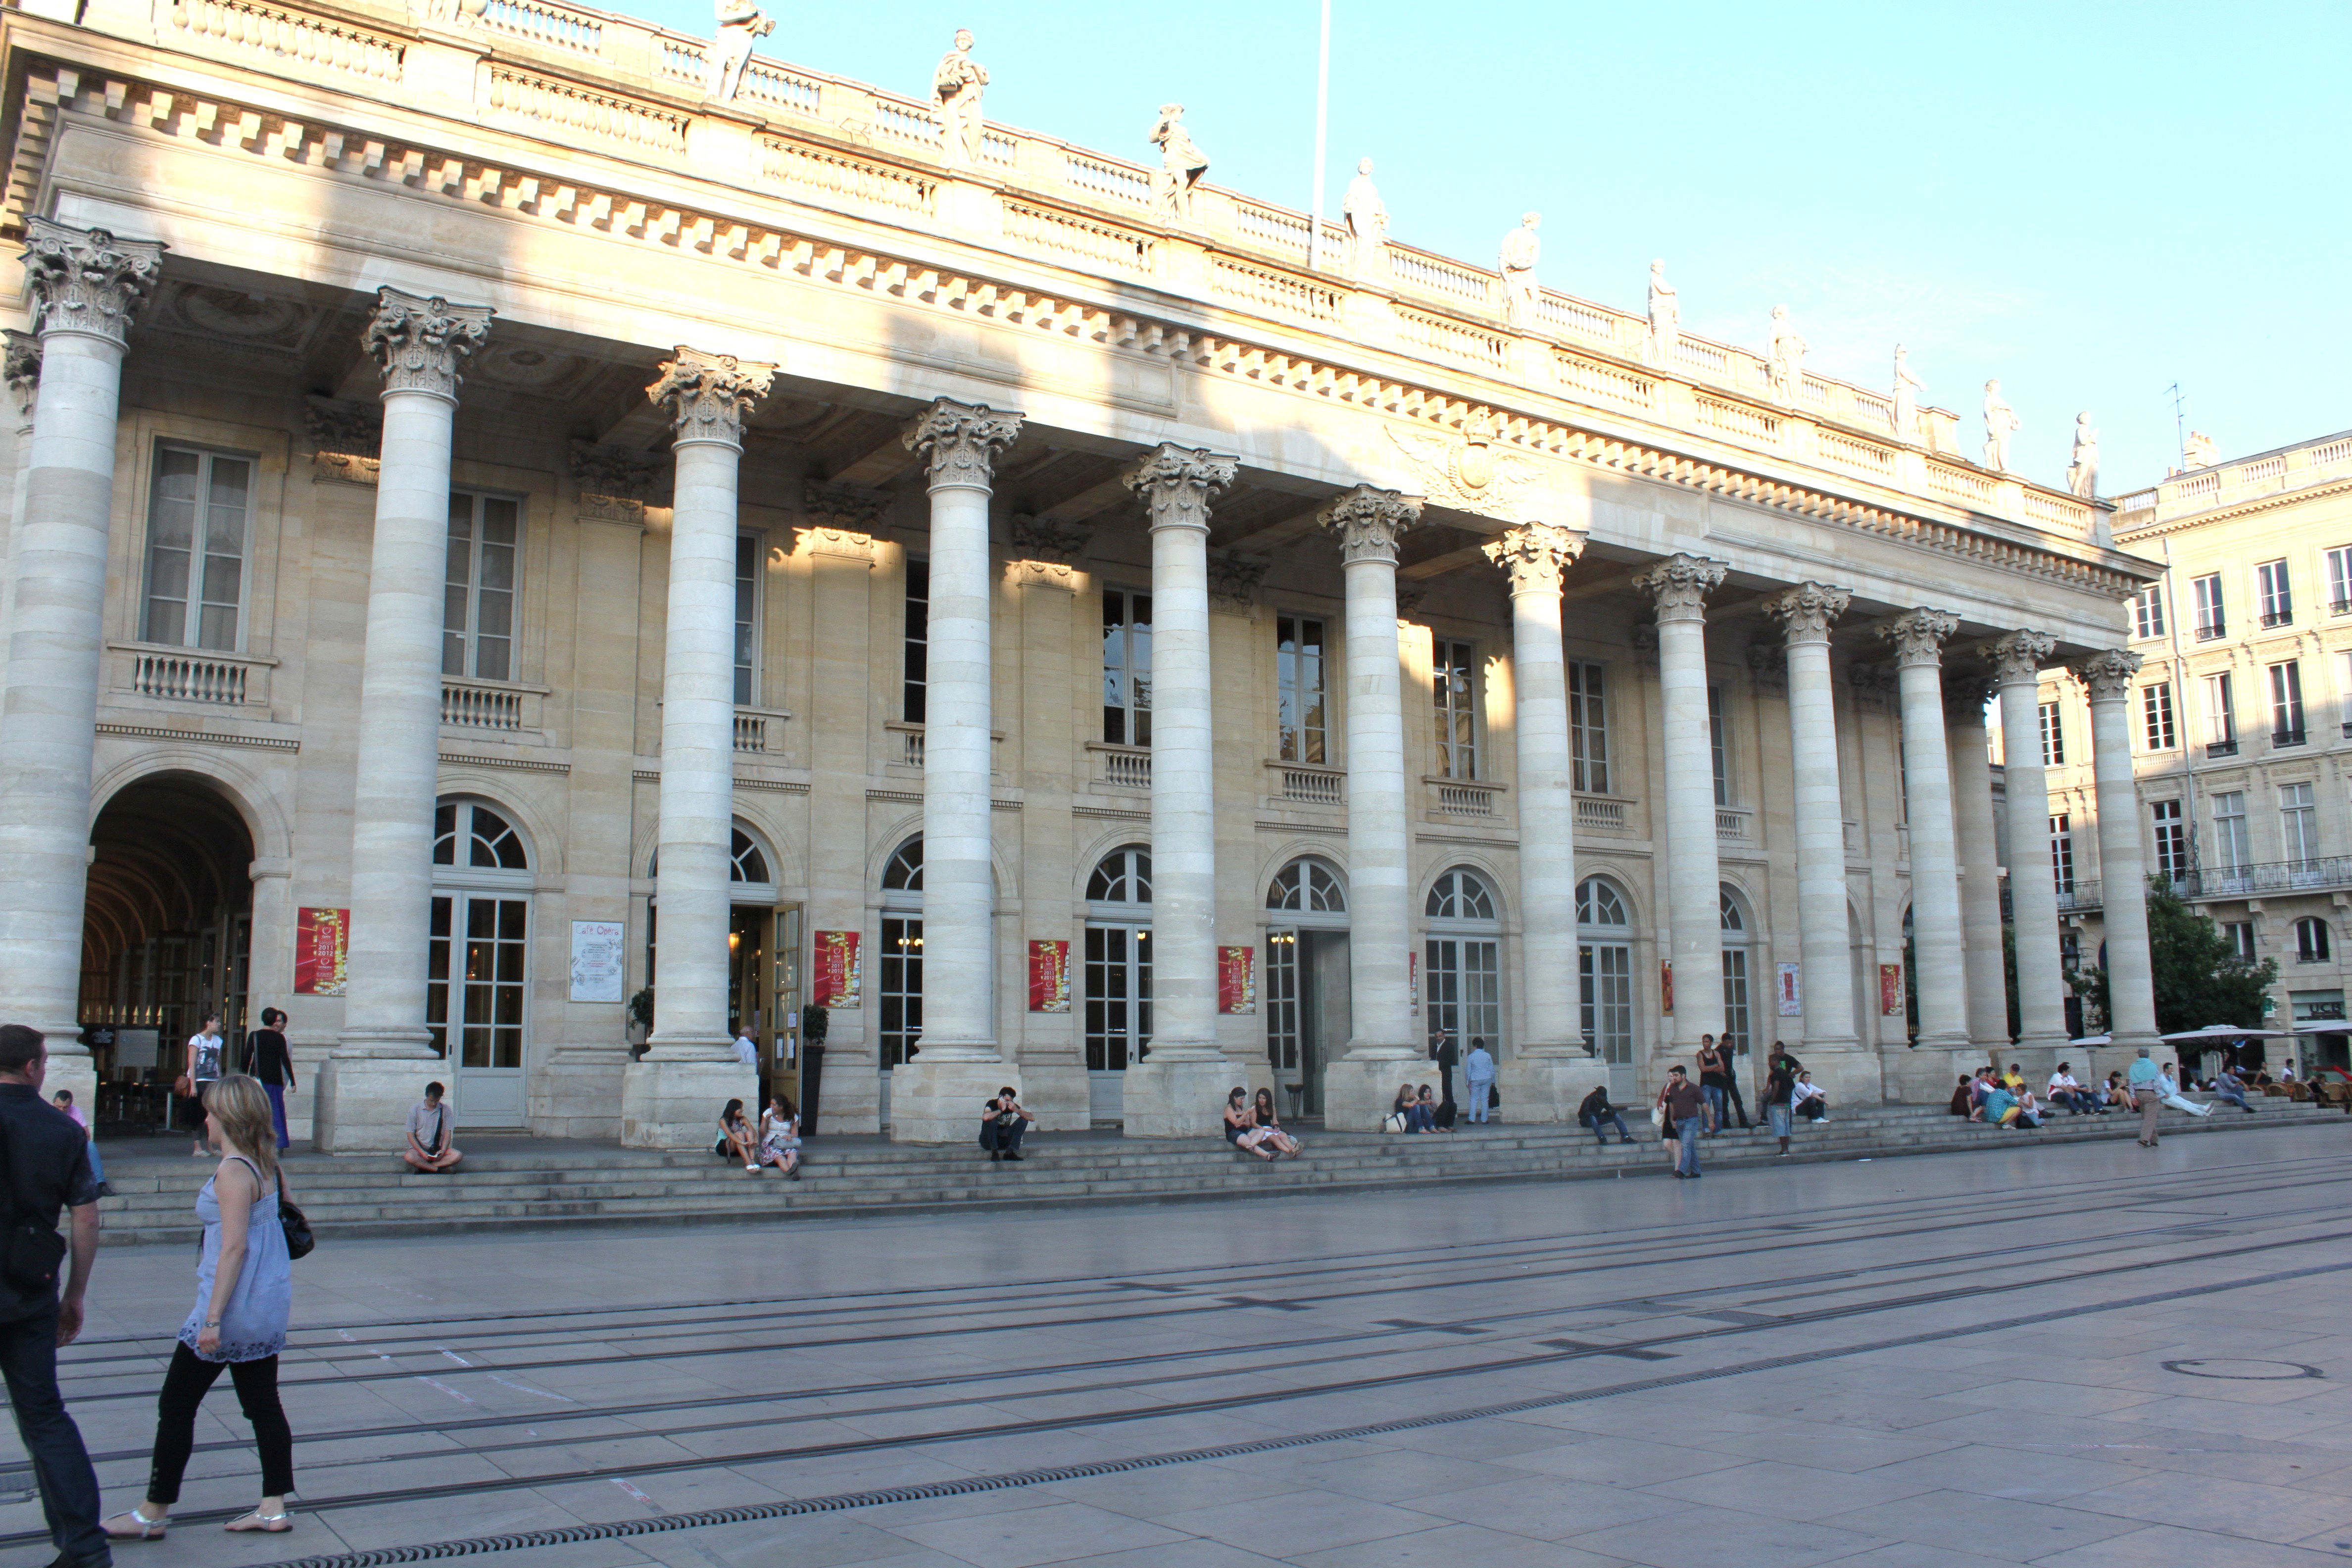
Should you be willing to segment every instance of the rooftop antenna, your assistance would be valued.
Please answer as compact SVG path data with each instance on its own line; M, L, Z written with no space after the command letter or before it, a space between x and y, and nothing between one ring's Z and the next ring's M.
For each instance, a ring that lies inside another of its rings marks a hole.
M2182 468L2188 466L2185 440L2185 394L2177 380L2166 389L2165 395L2172 400L2176 417L2176 451L2179 456Z
M1310 210L1308 265L1311 270L1320 270L1323 265L1324 239L1322 218L1325 204L1329 55L1331 21L1330 0L1321 0L1311 206Z

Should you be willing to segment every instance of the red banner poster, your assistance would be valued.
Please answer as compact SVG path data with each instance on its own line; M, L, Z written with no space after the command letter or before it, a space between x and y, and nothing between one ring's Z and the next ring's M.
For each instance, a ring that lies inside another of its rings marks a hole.
M1885 1016L1900 1016L1906 1012L1906 1004L1902 965L1898 963L1882 963L1879 968L1881 1014Z
M1419 953L1408 951L1406 956L1410 1016L1419 1016L1421 1009L1420 981L1418 968Z
M814 1005L831 1010L859 1010L862 1005L862 972L859 949L860 933L853 931L814 931L811 996Z
M345 995L350 921L348 910L304 908L298 910L294 991L300 994L340 996Z
M1069 942L1066 940L1033 939L1029 944L1029 1011L1045 1014L1066 1014L1070 1011L1071 1000L1069 979Z
M1254 1015L1256 1010L1255 973L1255 949L1249 946L1223 946L1218 949L1219 1012L1227 1015Z
M1662 1014L1672 1015L1675 1007L1673 966L1671 961L1661 961Z

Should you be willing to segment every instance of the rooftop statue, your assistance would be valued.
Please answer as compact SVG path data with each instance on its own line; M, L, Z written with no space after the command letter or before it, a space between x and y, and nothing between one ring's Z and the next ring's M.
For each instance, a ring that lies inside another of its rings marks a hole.
M1347 188L1342 205L1343 216L1350 239L1350 267L1360 273L1370 270L1381 247L1385 245L1390 216L1372 177L1374 161L1369 157L1360 160L1356 174Z
M954 47L943 57L935 70L932 91L940 114L943 155L952 164L975 165L980 162L983 132L982 93L990 79L986 68L970 57L975 37L969 29L959 29L954 36Z
M1193 141L1182 123L1183 105L1178 103L1162 105L1149 140L1163 151L1163 167L1154 183L1157 204L1165 215L1179 221L1189 221L1192 214L1192 194L1209 166L1209 160Z
M2091 413L2086 411L2079 413L2074 432L2072 459L2067 473L2068 489L2075 496L2085 499L2095 499L2098 461L2098 434L2091 422Z
M1986 435L1983 466L1997 472L2010 472L2010 446L2011 438L2021 426L2021 421L2001 395L1998 379L1986 382L1983 412Z
M1648 313L1650 351L1653 363L1663 366L1671 361L1679 340L1679 307L1676 290L1665 279L1664 259L1655 259L1651 265L1648 292Z
M754 0L716 0L715 8L718 34L709 52L706 95L714 101L725 102L732 100L740 89L742 75L755 42L772 33L776 24L759 8Z
M1899 441L1916 444L1921 437L1917 395L1924 391L1924 384L1907 366L1907 349L1899 343L1895 347L1892 425L1892 434Z
M1802 363L1810 345L1794 329L1786 305L1776 305L1772 310L1768 351L1768 369L1773 395L1782 405L1793 407L1799 403L1802 386Z
M1540 242L1536 233L1540 222L1540 214L1530 212L1524 215L1519 226L1508 232L1501 243L1499 258L1507 318L1515 326L1531 327L1536 323L1538 286L1536 270L1540 256Z

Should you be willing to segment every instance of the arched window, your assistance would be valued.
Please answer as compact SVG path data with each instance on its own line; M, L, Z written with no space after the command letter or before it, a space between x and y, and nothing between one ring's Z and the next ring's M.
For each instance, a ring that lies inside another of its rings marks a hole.
M520 836L505 817L488 805L460 800L444 800L436 809L432 864L487 870L528 871L529 857Z
M889 1069L904 1064L917 1053L922 1028L922 898L923 841L919 835L906 839L886 863L881 878L882 905L877 1002L878 1047L882 1068Z
M1719 889L1721 928L1727 940L1745 940L1748 930L1747 920L1739 896L1727 885Z
M1497 919L1492 891L1479 876L1471 870L1457 868L1443 874L1433 886L1425 902L1425 916L1432 920L1457 920L1492 921Z
M881 887L886 894L896 891L919 894L923 889L923 846L921 837L918 836L909 839L897 850L887 864L882 875Z
M1612 884L1599 878L1589 878L1580 884L1577 895L1577 917L1579 925L1622 928L1631 925L1622 895Z
M1337 872L1319 860L1303 857L1287 864L1275 878L1269 889L1265 906L1271 910L1294 913L1345 913L1347 907L1344 887Z
M766 856L761 847L742 827L739 826L734 828L731 838L730 880L735 883L767 883L773 880Z
M1085 896L1088 903L1150 903L1151 858L1148 847L1129 845L1106 855L1094 870Z
M1742 896L1727 883L1719 887L1724 1026L1721 1042L1738 1055L1748 1053L1752 1041L1752 991L1748 944L1752 938L1752 923Z
M2330 962L2331 943L2329 931L2325 921L2314 916L2295 921L2294 927L2298 963L2315 963Z

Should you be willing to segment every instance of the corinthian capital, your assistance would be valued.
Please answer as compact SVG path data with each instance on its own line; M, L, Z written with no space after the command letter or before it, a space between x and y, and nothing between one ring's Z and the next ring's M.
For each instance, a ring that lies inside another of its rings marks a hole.
M1022 427L1022 415L939 399L914 420L903 437L907 448L920 455L928 464L930 487L989 488L992 481L993 460L1015 442Z
M1765 601L1763 609L1781 621L1788 643L1827 642L1830 627L1850 606L1851 594L1842 589L1809 582Z
M1318 525L1339 537L1344 563L1365 561L1396 562L1399 536L1418 523L1422 510L1419 502L1407 500L1399 492L1362 485L1336 498L1317 514Z
M1985 710L1997 686L1990 676L1979 673L1955 674L1947 672L1942 682L1948 724L1957 722L1981 728L1985 721Z
M124 345L128 322L157 282L163 247L160 242L122 241L105 229L77 230L42 217L28 218L24 259L34 304L36 331L82 331Z
M387 286L380 289L378 303L364 334L363 344L380 366L386 392L420 391L456 400L463 361L486 340L493 311L488 306L453 306L440 297L421 298Z
M1959 621L1953 614L1927 608L1919 608L1902 614L1880 627L1881 635L1895 644L1898 666L1939 666L1942 645L1957 629Z
M33 417L42 359L40 341L36 334L12 330L0 331L0 340L5 340L5 378L18 407L21 421L28 426Z
M1231 484L1237 469L1237 459L1216 456L1204 449L1188 449L1164 442L1125 476L1124 482L1149 509L1150 528L1182 527L1207 531L1209 501Z
M1703 619L1705 596L1723 583L1727 569L1723 563L1706 558L1678 552L1633 578L1633 587L1654 595L1657 619L1661 622Z
M1533 522L1515 526L1482 548L1487 559L1508 574L1512 594L1559 595L1567 568L1580 558L1587 542L1585 533L1555 524Z
M2128 697L2136 675L2142 664L2142 656L2120 649L2108 649L2093 654L2074 662L2071 668L2087 689L2091 701L2122 700Z
M1986 653L1994 668L1996 678L2000 685L2037 683L2041 669L2055 648L2055 638L2027 629L2004 635L1987 646Z
M709 441L740 447L744 420L769 388L777 366L771 363L746 363L730 355L707 353L680 344L672 360L662 364L657 380L647 388L647 396L672 416L675 444Z

